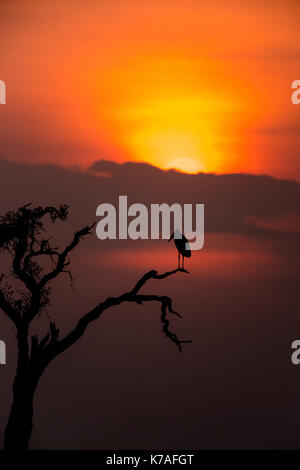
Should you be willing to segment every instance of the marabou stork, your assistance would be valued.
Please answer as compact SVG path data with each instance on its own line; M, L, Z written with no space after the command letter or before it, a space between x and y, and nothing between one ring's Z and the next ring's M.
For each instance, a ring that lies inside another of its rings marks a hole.
M191 256L191 252L190 247L188 241L184 235L179 231L181 230L176 229L174 233L170 236L169 243L173 238L176 247L178 251L178 269L180 270L184 270L184 259L185 257L190 258ZM182 266L180 269L180 254L182 257Z

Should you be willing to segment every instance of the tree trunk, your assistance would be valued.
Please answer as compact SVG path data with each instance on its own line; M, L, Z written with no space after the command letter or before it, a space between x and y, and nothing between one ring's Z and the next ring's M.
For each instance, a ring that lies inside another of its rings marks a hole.
M35 390L38 382L34 380L27 380L23 377L22 381L16 378L14 385L13 400L4 436L4 450L11 451L24 451L28 449L33 423L33 401Z

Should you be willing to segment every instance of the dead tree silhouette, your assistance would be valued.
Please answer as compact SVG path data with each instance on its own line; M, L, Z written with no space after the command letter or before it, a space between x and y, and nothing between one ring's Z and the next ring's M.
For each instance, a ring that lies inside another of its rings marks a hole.
M62 205L58 208L49 206L32 208L30 203L18 209L8 212L0 218L0 252L7 252L11 258L11 273L0 275L0 308L15 325L18 351L16 373L13 385L13 399L4 437L4 450L24 450L28 449L33 424L33 399L40 378L51 361L70 347L82 337L88 325L99 318L102 313L111 307L127 302L143 303L152 301L160 304L161 312L162 332L181 350L181 344L191 341L181 341L169 328L168 314L180 315L173 310L171 298L167 296L144 294L140 293L143 286L152 279L160 280L177 273L179 269L159 274L154 269L143 275L132 289L118 296L108 298L83 315L73 329L61 338L59 329L54 322L50 322L48 333L42 338L29 334L32 321L37 318L49 303L51 291L50 283L62 273L68 273L72 277L69 267L69 256L83 238L91 233L95 224L83 228L75 232L70 243L61 251L51 245L50 239L45 239L45 217L49 216L53 223L58 220L65 221L68 215L68 206ZM23 284L22 290L7 283L7 277L12 276ZM41 261L44 256L51 260L52 268L47 272Z

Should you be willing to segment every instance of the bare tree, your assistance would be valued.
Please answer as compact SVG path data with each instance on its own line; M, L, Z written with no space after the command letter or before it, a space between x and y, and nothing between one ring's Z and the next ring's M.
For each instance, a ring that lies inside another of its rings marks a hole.
M152 270L143 275L132 289L118 296L108 298L83 315L73 329L61 338L59 330L54 322L50 322L49 330L45 336L40 338L30 333L31 324L42 312L49 303L51 291L50 282L66 271L72 279L69 269L70 255L84 237L90 234L95 224L85 227L74 233L72 241L61 251L52 246L50 238L45 238L45 219L47 215L54 224L57 220L66 221L68 213L68 206L62 204L58 209L52 206L31 208L31 203L16 210L7 212L0 220L0 253L8 252L11 262L11 269L9 273L0 275L0 308L13 323L16 329L18 356L16 374L13 385L13 399L4 437L4 449L9 450L27 450L32 430L33 408L33 398L39 380L49 363L57 356L65 351L82 337L88 325L99 318L105 310L125 302L133 302L140 304L147 302L159 302L161 309L162 332L181 350L181 344L190 341L180 341L169 328L168 314L180 315L173 310L171 297L165 296L142 294L141 289L151 279L164 279L182 270L178 269L160 274ZM10 276L22 284L22 289L6 282ZM47 270L45 258L51 262L51 268Z

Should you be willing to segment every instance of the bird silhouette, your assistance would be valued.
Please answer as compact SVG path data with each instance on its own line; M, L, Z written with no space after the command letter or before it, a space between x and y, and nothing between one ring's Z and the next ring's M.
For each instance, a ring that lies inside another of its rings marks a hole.
M180 230L176 229L169 239L169 243L173 238L176 247L178 251L178 269L180 270L184 270L184 259L185 257L190 258L191 256L191 252L190 247L188 241L184 235L182 234ZM180 254L182 257L182 266L180 269Z

